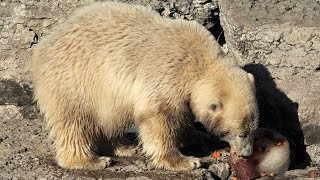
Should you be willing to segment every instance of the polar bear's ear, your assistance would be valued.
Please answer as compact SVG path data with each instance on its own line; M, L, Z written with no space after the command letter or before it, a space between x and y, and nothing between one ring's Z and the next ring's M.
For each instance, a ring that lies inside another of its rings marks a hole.
M254 77L251 73L247 73L248 77L250 81L250 82L254 83Z

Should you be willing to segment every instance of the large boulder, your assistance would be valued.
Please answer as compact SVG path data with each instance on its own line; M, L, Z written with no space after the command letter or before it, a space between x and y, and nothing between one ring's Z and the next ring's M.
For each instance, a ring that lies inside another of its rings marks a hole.
M320 50L320 6L319 1L310 0L300 1L285 0L281 1L223 0L219 1L220 13L220 18L227 44L229 52L238 59L241 64L250 72L256 76L257 91L261 113L261 126L277 129L291 139L291 145L299 147L296 153L300 157L304 148L304 142L307 146L307 149L312 160L319 162L316 154L319 154L320 138L319 139L320 129Z

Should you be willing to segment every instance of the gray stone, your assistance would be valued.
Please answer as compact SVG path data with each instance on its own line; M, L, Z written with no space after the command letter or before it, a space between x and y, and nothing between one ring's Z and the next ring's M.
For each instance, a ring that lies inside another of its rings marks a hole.
M246 63L258 62L267 65L271 65L279 67L293 67L314 70L319 67L320 63L320 29L320 4L314 0L298 1L285 0L283 1L259 1L243 0L239 1L229 0L219 1L221 13L220 19L224 29L226 38L230 49L238 59Z
M125 179L127 180L151 180L151 179L145 176L139 176L137 177L129 177Z
M319 167L309 167L305 169L290 170L286 172L285 177L288 179L317 179L319 178L319 174L320 170ZM310 173L311 171L312 173L312 171L318 174L318 176L316 177L312 177Z
M31 105L32 103L32 93L30 89L27 84L25 87L20 86L17 82L16 82L12 80L0 80L0 95L1 93L0 100L0 105L7 105L11 104L20 106L25 105Z
M230 166L227 162L220 162L218 163L213 163L209 166L208 170L209 170L215 174L216 175L223 180L229 179L228 178L231 173Z
M313 145L308 145L306 148L307 151L313 161L313 163L320 164L320 144L311 144Z

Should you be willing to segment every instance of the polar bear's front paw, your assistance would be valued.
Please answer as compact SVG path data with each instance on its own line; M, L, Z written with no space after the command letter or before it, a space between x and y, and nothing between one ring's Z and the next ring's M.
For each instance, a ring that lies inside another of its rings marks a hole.
M201 167L201 163L199 158L189 157L187 157L186 160L189 165L186 167L188 167L187 170L191 170L196 169L200 167Z
M168 158L162 158L155 161L154 162L155 165L159 168L163 168L167 170L178 171L187 171L196 169L200 167L201 165L199 158L182 156L177 157L171 156L165 156Z
M84 159L76 161L64 161L61 159L58 160L58 163L60 167L67 169L77 169L94 170L100 170L104 169L109 166L110 166L111 162L112 162L110 157L103 156L92 159Z
M110 157L102 156L101 157L97 157L99 158L93 160L93 162L88 165L87 168L84 169L93 170L100 170L105 169L105 168L110 166L112 161L111 162L111 158Z

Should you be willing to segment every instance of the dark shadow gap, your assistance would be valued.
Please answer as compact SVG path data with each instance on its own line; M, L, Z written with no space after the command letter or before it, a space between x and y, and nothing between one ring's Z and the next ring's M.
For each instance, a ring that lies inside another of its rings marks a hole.
M289 142L291 151L290 158L291 160L290 169L298 169L305 168L309 165L311 161L310 157L306 151L306 147L304 143L304 136L299 119L298 114L298 103L294 102L283 92L277 88L275 83L268 70L264 65L260 64L246 64L243 68L254 75L255 79L256 92L260 114L260 120L259 127L265 127L263 128L273 129L279 132L285 136Z
M213 35L221 46L225 44L226 42L224 34L224 31L220 23L219 15L220 11L219 8L215 8L217 9L212 10L210 15L207 21L204 25L205 25L210 23L214 25L208 29Z

